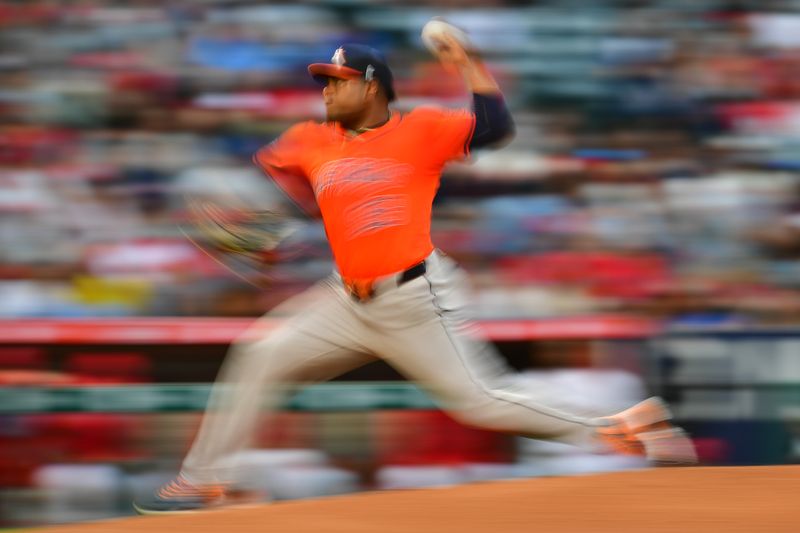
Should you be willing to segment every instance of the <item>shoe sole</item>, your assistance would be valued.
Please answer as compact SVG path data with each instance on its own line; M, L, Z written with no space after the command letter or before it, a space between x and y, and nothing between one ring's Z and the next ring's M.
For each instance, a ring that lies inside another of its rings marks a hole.
M164 510L164 511L148 509L137 505L136 502L132 502L132 506L138 515L175 515L184 514L203 513L221 509L242 508L254 507L262 505L269 502L266 500L244 500L233 498L222 498L203 507L190 509L184 509Z
M213 509L208 507L189 509L162 510L154 510L141 507L134 502L132 505L137 514L145 516L160 515L180 515L206 512Z

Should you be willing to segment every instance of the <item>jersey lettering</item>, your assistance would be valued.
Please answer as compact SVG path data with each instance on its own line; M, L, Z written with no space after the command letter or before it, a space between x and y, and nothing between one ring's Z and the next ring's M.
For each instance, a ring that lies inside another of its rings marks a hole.
M345 158L325 163L316 174L315 183L315 194L320 204L332 203L343 206L346 224L344 230L346 240L350 240L386 229L408 223L410 221L408 195L396 193L405 189L414 170L412 166L389 158Z

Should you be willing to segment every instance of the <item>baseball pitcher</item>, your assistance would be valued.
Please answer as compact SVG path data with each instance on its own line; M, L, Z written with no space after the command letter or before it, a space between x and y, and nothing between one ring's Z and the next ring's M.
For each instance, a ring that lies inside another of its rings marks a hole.
M320 83L328 117L324 123L302 122L256 153L253 162L308 214L322 218L335 262L335 272L287 304L299 311L269 332L259 321L232 347L215 386L202 425L176 479L158 490L151 500L135 502L137 511L148 514L192 511L220 504L235 481L226 459L247 446L263 408L278 406L285 383L323 381L379 358L425 388L445 411L465 424L590 447L598 444L663 462L693 462L694 448L683 432L669 423L670 414L663 403L654 397L612 417L586 418L557 407L558 397L512 387L509 372L491 345L473 335L464 311L467 297L463 271L430 242L431 209L444 165L467 158L471 150L497 145L513 135L514 125L497 84L478 57L454 37L442 35L435 54L447 68L459 71L472 94L472 109L451 110L423 107L404 114L389 109L395 97L392 74L380 52L359 44L344 44L335 51L330 63L314 63L307 70Z

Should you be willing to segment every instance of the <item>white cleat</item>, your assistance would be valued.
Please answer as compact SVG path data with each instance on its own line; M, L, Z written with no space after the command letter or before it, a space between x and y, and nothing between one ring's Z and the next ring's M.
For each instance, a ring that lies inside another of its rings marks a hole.
M666 403L658 397L651 397L617 414L600 419L602 423L597 429L597 437L609 448L623 454L644 456L654 464L667 465L696 464L697 460L696 450L691 440L685 432L671 423L672 415Z
M661 465L681 465L696 464L698 459L695 447L692 441L682 429L675 427L667 429L638 433L635 437L642 444L646 458L653 463Z
M664 427L669 425L668 421L672 419L672 414L667 405L660 397L650 397L619 413L608 417L614 423L622 425L627 432L637 432L647 429L651 426L665 422Z

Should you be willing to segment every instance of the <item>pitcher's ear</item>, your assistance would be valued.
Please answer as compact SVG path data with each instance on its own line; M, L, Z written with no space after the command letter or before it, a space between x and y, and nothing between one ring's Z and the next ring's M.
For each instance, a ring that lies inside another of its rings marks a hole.
M381 89L380 83L376 80L370 80L368 83L368 94L373 95L373 96L379 94L379 93Z

